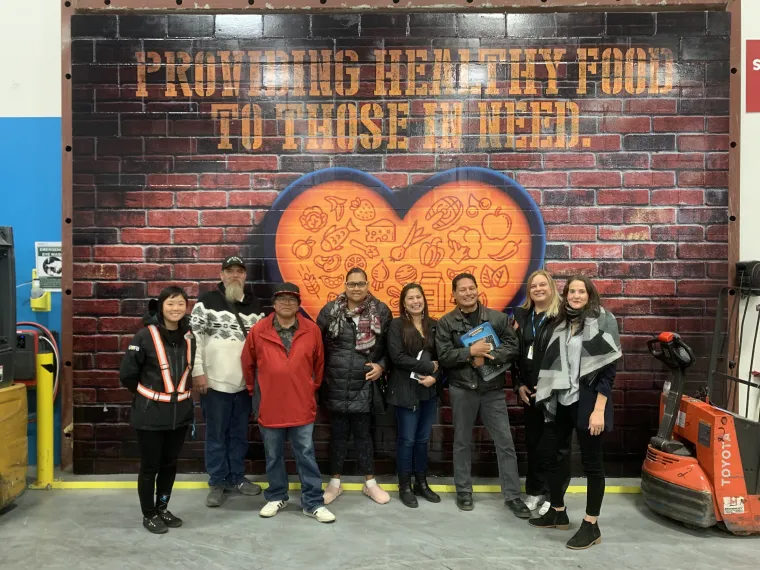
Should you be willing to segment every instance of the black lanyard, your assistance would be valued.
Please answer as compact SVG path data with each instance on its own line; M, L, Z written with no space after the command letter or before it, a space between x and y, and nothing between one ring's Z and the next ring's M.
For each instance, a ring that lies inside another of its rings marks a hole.
M534 342L536 338L536 326L534 321L535 315L535 310L533 310L531 314L531 320ZM543 313L541 318L539 321L538 326L540 330L540 328L546 318L546 313Z

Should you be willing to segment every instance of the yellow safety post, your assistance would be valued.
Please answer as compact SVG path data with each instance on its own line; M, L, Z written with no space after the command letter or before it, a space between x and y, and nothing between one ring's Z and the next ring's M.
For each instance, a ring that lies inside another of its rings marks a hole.
M37 382L36 386L37 396L37 480L34 488L51 488L54 478L54 399L53 352L48 353L39 353L37 359Z

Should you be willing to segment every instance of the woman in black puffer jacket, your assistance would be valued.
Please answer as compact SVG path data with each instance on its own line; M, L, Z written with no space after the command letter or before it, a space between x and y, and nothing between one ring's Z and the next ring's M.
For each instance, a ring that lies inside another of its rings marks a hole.
M329 504L341 494L340 476L346 456L349 436L353 432L359 470L367 478L362 492L380 504L390 501L390 496L378 486L374 478L373 447L370 430L372 417L372 383L381 378L387 368L385 357L385 337L391 318L390 310L386 305L369 293L369 285L366 273L361 268L353 268L347 274L345 292L329 303L320 311L317 323L322 332L325 352L325 371L320 403L331 412L331 435L330 458L332 478L324 494L325 504Z
M143 514L143 526L152 533L161 534L182 525L182 520L171 513L167 508L176 475L177 463L188 429L193 422L192 371L196 345L186 313L188 297L183 289L171 286L164 289L157 300L149 301L148 311L143 320L145 327L135 334L121 363L120 381L134 396L131 412L132 425L136 428L141 460L140 472L138 476L138 493Z

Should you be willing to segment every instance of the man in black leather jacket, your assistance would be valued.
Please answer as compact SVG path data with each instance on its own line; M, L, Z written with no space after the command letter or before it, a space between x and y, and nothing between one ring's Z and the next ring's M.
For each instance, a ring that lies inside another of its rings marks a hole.
M511 434L504 390L506 368L518 355L518 342L505 314L481 305L478 299L477 281L473 275L464 273L453 278L451 289L458 306L440 319L436 333L436 344L440 366L448 371L449 391L455 432L453 456L454 460L454 477L457 494L457 506L463 511L473 510L471 468L471 448L472 431L479 411L483 422L493 439L496 447L501 484L506 506L519 518L529 518L531 513L520 497L520 485L516 452ZM489 322L499 338L500 345L494 348L482 339L466 348L460 339L465 333L485 322ZM498 375L486 381L479 370L486 364L505 368Z

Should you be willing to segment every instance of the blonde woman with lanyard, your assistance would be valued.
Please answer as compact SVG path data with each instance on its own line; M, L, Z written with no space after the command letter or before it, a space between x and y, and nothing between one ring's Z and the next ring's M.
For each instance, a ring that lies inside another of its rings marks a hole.
M577 433L583 468L587 481L586 514L578 531L567 543L568 548L577 550L601 543L601 535L597 522L601 507L605 488L602 449L602 433L612 431L613 423L612 389L616 372L616 363L622 356L618 327L614 316L602 307L599 295L591 280L584 276L575 276L568 280L563 291L563 302L541 362L535 401L543 408L547 421L541 445L547 452L547 472L551 498L551 508L542 516L528 521L534 527L567 530L570 524L564 502L564 483L570 476L569 448L573 430Z
M537 270L529 276L526 283L528 294L526 300L521 306L514 309L514 326L518 336L520 353L511 370L513 386L524 409L524 419L528 466L525 485L526 495L525 503L531 511L539 509L539 514L543 515L550 507L548 500L549 490L539 450L539 445L544 429L544 413L535 403L535 392L542 355L541 342L536 342L550 327L546 326L558 315L560 304L560 297L553 279L546 270Z

